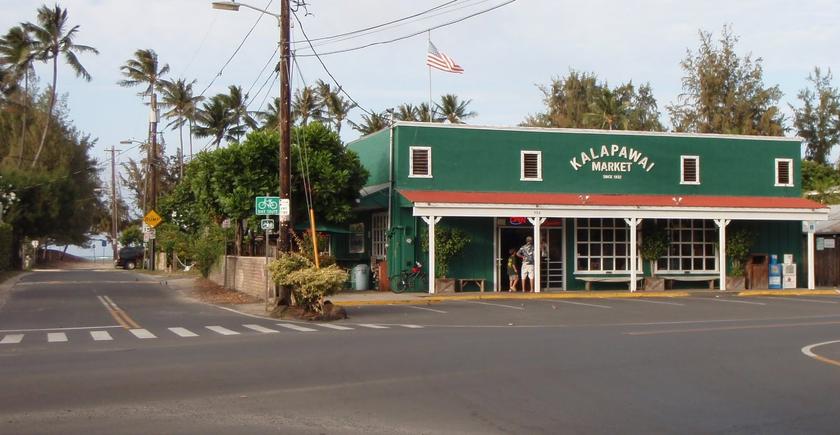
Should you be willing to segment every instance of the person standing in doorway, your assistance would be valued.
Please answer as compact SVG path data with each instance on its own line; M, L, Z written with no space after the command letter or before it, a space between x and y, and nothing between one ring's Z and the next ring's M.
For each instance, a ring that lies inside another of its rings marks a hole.
M516 292L517 288L516 287L519 281L519 276L517 268L517 257L515 248L511 248L509 251L509 256L507 260L507 272L509 280L509 292Z
M520 247L516 254L522 261L521 268L520 279L523 291L524 292L530 292L534 282L534 252L533 237L528 236L524 245ZM530 284L526 284L526 279L530 279Z

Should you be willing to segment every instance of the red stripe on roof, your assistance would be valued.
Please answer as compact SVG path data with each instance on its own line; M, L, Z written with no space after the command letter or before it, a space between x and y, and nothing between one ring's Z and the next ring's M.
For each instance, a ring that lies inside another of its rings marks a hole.
M398 191L408 200L415 203L492 204L511 204L522 205L539 204L544 205L597 206L697 207L789 209L823 209L827 207L815 201L797 197L724 196L682 195L643 195L621 194L590 194L586 195L561 193L476 192L453 191L402 190ZM674 198L682 198L679 202Z

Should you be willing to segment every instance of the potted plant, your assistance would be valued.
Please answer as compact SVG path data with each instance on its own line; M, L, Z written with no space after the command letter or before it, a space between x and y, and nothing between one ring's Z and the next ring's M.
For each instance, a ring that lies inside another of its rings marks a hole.
M448 228L436 227L435 232L435 288L437 292L455 292L455 279L448 278L449 266L449 262L460 254L470 242L470 240L466 233L461 230ZM424 233L421 241L422 249L427 252L429 249L428 236Z
M745 290L745 269L746 265L754 239L754 234L746 229L738 229L731 232L727 235L726 248L726 254L731 262L731 266L727 274L726 288L734 290Z
M659 291L664 290L664 279L655 276L655 264L662 256L666 254L670 243L668 231L662 226L656 225L644 234L640 249L640 253L643 260L647 260L650 265L651 276L645 278L645 290L650 291Z

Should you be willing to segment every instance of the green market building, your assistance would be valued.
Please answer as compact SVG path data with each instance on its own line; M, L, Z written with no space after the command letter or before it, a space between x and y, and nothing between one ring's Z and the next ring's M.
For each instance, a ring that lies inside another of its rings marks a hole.
M813 247L813 231L803 236L803 223L827 219L828 208L800 196L800 140L795 138L566 129L504 128L461 125L402 122L348 144L371 174L357 207L357 218L349 227L344 259L377 263L392 277L418 260L434 276L435 226L463 229L471 239L463 253L449 264L449 278L483 279L488 290L507 290L508 282L504 266L509 249L521 246L529 235L541 249L535 250L536 291L629 288L636 291L642 278L653 275L671 280L678 286L696 287L703 281L723 290L727 284L726 234L743 227L755 235L750 252L779 255L790 254L797 265L796 286L813 288ZM668 235L668 252L651 263L640 258L638 247L653 227ZM421 237L428 237L428 253L421 248ZM431 278L428 288L421 291L436 292Z

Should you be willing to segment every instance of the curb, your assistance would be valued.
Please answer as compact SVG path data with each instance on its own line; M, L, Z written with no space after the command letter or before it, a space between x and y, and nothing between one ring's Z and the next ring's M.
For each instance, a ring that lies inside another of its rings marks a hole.
M412 299L372 300L333 300L334 304L348 306L377 305L397 305L433 303L452 301L491 300L545 300L568 299L594 299L617 298L670 298L691 296L689 292L679 291L657 292L639 292L635 293L619 292L600 292L594 293L531 293L515 295L500 293L441 296L425 296Z
M840 291L836 290L805 290L793 289L791 290L758 290L742 291L737 294L737 296L746 296L744 297L753 296L835 296L840 295Z

